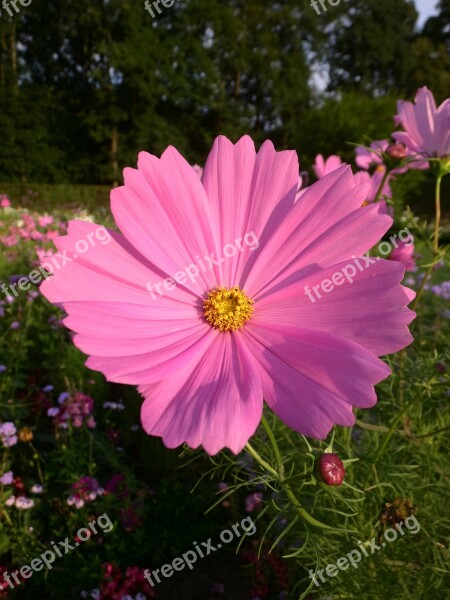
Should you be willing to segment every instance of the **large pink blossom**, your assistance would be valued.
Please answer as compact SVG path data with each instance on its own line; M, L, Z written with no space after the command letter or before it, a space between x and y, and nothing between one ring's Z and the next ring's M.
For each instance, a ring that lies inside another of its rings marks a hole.
M161 437L170 449L185 442L192 447L202 446L212 455L226 446L237 454L254 433L262 417L263 399L290 428L309 436L324 439L334 424L350 426L355 422L353 407L366 408L376 404L375 384L389 375L391 369L377 357L400 350L412 341L407 325L415 315L406 307L415 294L401 285L405 268L395 261L375 260L353 280L312 303L303 290L327 279L377 243L393 222L390 217L380 214L377 206L362 206L367 196L367 185L356 186L350 167L342 167L307 188L300 202L295 202L299 170L296 152L276 152L271 142L265 142L257 154L248 135L234 145L223 136L216 139L207 161L202 180L175 148L169 146L160 159L144 152L139 155L138 169L124 169L125 185L112 191L111 208L121 234L111 230L111 242L94 246L43 282L40 289L50 301L62 305L68 315L64 324L75 332L74 343L89 356L86 366L102 372L111 381L136 385L145 399L140 414L147 433ZM75 244L99 228L91 222L71 221L66 235L55 240L58 250L70 258L76 253ZM260 243L221 261L222 248L244 238L251 231ZM164 280L173 282L161 293L149 294L147 285ZM179 275L194 264L199 272L195 279Z
M417 92L415 99L415 104L407 101L398 101L398 114L395 119L397 125L401 125L405 131L396 132L392 134L395 139L404 144L413 152L424 157L450 157L450 99L446 99L437 109L432 92L426 87L422 87Z

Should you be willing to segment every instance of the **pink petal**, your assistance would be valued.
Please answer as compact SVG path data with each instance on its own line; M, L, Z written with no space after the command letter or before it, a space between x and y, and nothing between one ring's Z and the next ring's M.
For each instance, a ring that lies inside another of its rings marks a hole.
M356 406L364 408L373 406L377 399L373 386L391 373L388 366L358 344L327 333L307 329L303 330L275 325L252 324L245 331L246 342L263 369L262 377L264 398L277 415L290 427L305 435L323 439L334 424L350 426L356 422L351 407Z
M230 287L236 285L247 262L258 250L255 244L249 243L252 239L257 241L265 234L268 221L274 218L274 211L280 213L291 209L294 205L298 182L299 171L297 155L293 151L276 152L271 142L265 142L257 154L250 138L245 135L235 146L223 136L218 136L206 163L203 178L203 183L214 213L214 222L221 248L240 239L244 251L237 252L235 256L224 260L221 284Z
M68 314L64 324L75 332L74 343L84 352L92 355L87 362L88 366L104 373L109 380L127 383L149 383L170 375L195 352L198 344L203 337L212 330L204 320L201 301L181 286L177 286L162 296L157 295L153 298L146 288L147 281L162 278L165 274L154 270L145 258L139 255L120 234L110 231L111 240L104 245L95 237L90 237L97 242L85 252L75 257L77 241L86 239L97 231L98 225L86 222L70 222L68 235L56 240L59 252L56 256L64 257L66 264L55 271L55 275L43 282L40 289L48 299L62 304Z
M141 385L139 390L145 399L141 412L142 423L147 433L162 437L166 447L173 448L185 442L192 448L202 445L209 454L214 454L226 446L236 454L241 451L258 426L262 412L262 389L257 367L240 336L216 331L213 343L206 345L198 356L197 364L192 368L188 366L172 377L152 386Z
M254 314L250 323L254 325L272 324L282 326L292 326L326 332L354 341L379 356L396 352L413 341L407 327L416 314L406 308L415 293L400 285L404 275L404 267L399 263L386 260L378 260L366 267L364 260L358 259L363 270L359 270L355 260L346 261L306 276L289 287L276 291L256 302ZM327 280L340 273L347 266L353 266L356 272L351 283L346 279L326 294L320 286L321 282ZM314 286L322 298L318 298L313 290ZM314 300L310 300L307 294L307 289Z
M245 269L250 271L246 280L239 283L254 300L280 285L282 281L289 282L289 278L296 276L304 269L315 270L365 252L377 242L393 222L389 216L379 214L378 207L374 206L360 207L366 198L367 185L352 187L353 178L349 167L344 167L321 179L310 187L291 211L283 214L284 222L278 223L261 241L261 246ZM363 230L364 236L356 234Z
M142 151L139 156L138 170L128 169L124 170L125 186L116 189L111 192L111 207L117 224L125 236L138 251L171 277L189 267L195 275L183 285L201 296L208 290L214 287L220 274L216 267L209 269L200 266L200 261L212 252L218 252L219 248L211 228L211 210L200 179L190 165L173 147L169 147L159 159Z

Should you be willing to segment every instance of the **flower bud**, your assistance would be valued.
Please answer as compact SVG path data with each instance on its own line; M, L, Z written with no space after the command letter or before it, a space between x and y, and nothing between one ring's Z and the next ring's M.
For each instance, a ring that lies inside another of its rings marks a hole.
M406 148L403 144L399 143L393 143L388 146L386 150L386 154L393 160L400 160L406 157Z
M319 460L319 469L320 475L324 483L331 486L340 486L344 480L345 474L345 468L343 463L336 453L323 453Z

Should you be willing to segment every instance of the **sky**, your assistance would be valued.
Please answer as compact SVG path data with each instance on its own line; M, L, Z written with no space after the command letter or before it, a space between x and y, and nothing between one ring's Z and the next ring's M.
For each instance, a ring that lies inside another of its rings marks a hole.
M415 0L416 7L420 15L418 23L419 27L421 27L429 16L436 14L436 7L438 0Z

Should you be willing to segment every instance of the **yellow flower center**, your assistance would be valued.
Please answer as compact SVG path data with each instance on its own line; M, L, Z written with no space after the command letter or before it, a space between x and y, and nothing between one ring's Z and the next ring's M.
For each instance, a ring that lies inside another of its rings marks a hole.
M254 310L253 306L254 302L238 287L230 288L218 287L209 292L208 297L204 302L204 316L211 326L222 331L235 331L242 328L247 321L252 317Z

